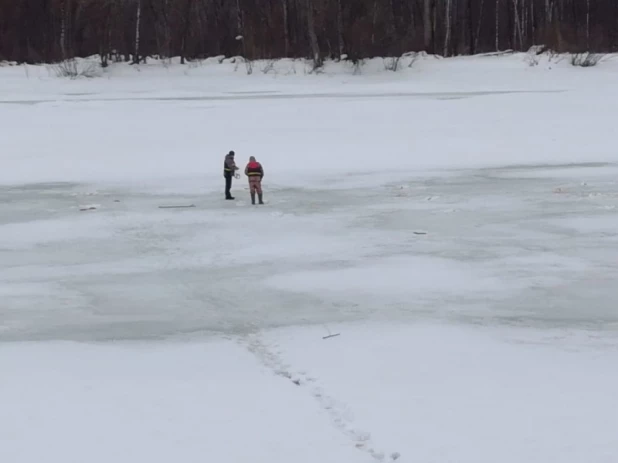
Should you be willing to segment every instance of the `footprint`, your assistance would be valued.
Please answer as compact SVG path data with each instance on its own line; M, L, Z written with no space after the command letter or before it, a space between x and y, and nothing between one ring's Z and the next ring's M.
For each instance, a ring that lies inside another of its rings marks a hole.
M352 415L348 407L327 394L321 387L314 386L309 391L319 405L329 416L333 426L350 439L355 447L371 456L376 461L384 461L386 453L375 450L371 444L371 433L353 428ZM317 382L316 378L309 376L304 369L294 374L289 364L283 362L280 351L274 351L256 335L250 335L241 343L268 369L274 374L290 380L296 387L304 387L304 382L313 383ZM399 452L391 453L391 461L399 459Z

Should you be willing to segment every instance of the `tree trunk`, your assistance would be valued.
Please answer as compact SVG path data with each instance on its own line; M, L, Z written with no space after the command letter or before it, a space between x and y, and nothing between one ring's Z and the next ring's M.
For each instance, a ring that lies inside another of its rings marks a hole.
M484 0L481 0L480 5L479 15L477 27L476 31L476 35L474 45L475 52L478 48L478 43L482 24L484 8Z
M495 23L495 50L498 51L500 50L499 45L499 34L500 30L499 28L500 24L499 20L500 12L500 0L496 0L496 4Z
M185 64L186 56L186 44L188 37L189 32L191 23L191 12L193 4L193 0L185 0L185 8L183 16L183 26L181 42L181 64Z
M288 0L282 0L283 14L284 41L285 51L285 57L288 57L290 52L290 43L289 28L288 5Z
M71 0L62 0L60 8L61 21L60 40L61 59L66 61L67 57L67 31L68 25L67 25L70 7L69 2Z
M100 50L101 67L107 67L111 51L112 21L114 9L114 2L110 1L107 6L105 20L101 34L100 40L101 40L99 49Z
M339 59L341 59L344 53L344 48L345 48L344 44L343 27L343 15L342 0L337 0L337 27L338 49Z
M424 45L425 51L430 52L432 51L431 47L432 43L432 30L431 7L431 0L424 0L423 5L423 19Z
M141 0L137 0L136 20L135 33L134 51L133 64L140 64L140 37L141 15L142 11L141 10Z
M468 0L468 21L469 43L469 51L471 55L475 55L475 44L474 29L473 6L473 0Z
M587 9L586 14L586 50L590 52L590 0L586 0L586 5Z
M240 2L240 0L236 0L236 23L237 35L236 39L240 40L242 52L242 55L247 62L250 59L247 55L247 38L245 37L243 11Z
M534 46L535 44L536 46L536 25L535 27L536 20L534 16L534 3L532 0L530 3L530 35L531 33L530 40Z
M398 30L396 24L396 16L395 11L394 0L389 0L388 18L387 33L390 40L391 44L389 44L389 48L393 48L391 43L396 43L397 37L397 32ZM386 53L391 56L391 49Z
M446 23L445 28L445 33L444 52L442 56L447 57L449 52L449 48L451 33L451 14L452 0L446 0L446 4L445 19Z
M307 16L307 24L309 37L310 41L311 51L314 63L314 68L316 69L321 67L323 63L322 62L315 25L313 6L313 0L305 0L306 4Z
M372 48L375 44L375 34L377 19L377 14L378 8L377 10L378 4L378 0L374 0L373 8L372 13L372 29L371 42Z
M518 0L513 0L514 18L515 23L514 32L514 36L516 33L519 37L519 50L523 49L523 36L522 25L519 10L518 11L519 4Z
M236 15L237 29L238 35L243 35L243 16L242 9L240 4L240 0L236 0L236 11L237 17Z

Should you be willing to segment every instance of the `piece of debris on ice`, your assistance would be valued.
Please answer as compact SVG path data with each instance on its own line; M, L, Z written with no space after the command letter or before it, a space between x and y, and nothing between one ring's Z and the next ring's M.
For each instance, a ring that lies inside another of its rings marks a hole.
M197 207L193 204L189 204L187 205L163 205L157 206L161 209L177 209L189 208L193 208Z
M97 210L99 206L100 205L80 205L79 208L80 211L86 211Z

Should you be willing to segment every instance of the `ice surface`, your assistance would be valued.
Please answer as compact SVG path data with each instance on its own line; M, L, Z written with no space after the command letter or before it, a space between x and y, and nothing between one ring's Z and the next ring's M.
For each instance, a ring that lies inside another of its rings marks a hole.
M359 77L343 65L328 64L324 75L305 76L291 60L277 64L278 74L240 75L229 62L199 66L113 66L102 79L67 81L46 77L44 67L2 68L0 210L0 411L0 460L17 463L173 461L338 461L600 463L616 461L616 416L618 297L618 156L613 139L618 102L615 92L615 60L586 71L548 61L529 69L521 55L444 60L429 57L398 73L385 73L381 63L371 60ZM251 207L244 178L234 184L235 203L223 201L222 157L233 148L241 165L253 154L265 165L265 207Z
M588 175L584 166L571 167L587 179L584 186L577 180L526 175L537 167L518 168L523 176L503 175L509 168L450 170L447 175L397 172L397 182L367 177L368 188L359 188L357 179L324 175L321 185L294 188L277 185L277 179L265 178L267 205L262 209L248 206L245 182L236 185L238 202L222 202L218 181L203 188L189 179L177 195L170 186L159 194L154 187L69 184L14 186L2 188L7 201L0 223L0 290L3 295L2 323L6 339L140 339L203 331L237 332L283 325L376 319L448 318L483 323L512 323L599 327L618 322L615 306L616 254L618 185L611 171L607 177L596 164ZM158 205L197 205L189 209L160 209ZM79 204L98 203L96 211L79 211ZM339 185L335 190L328 187L331 180Z

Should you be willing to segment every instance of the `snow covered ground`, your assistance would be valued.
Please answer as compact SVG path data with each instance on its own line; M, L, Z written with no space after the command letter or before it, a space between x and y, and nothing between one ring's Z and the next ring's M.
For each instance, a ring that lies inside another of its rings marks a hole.
M113 66L97 79L58 80L46 67L0 67L1 166L0 173L0 392L0 460L14 463L177 461L352 462L615 462L618 458L618 373L618 309L618 156L615 133L617 59L611 56L594 69L581 69L546 56L533 68L525 54L441 60L427 56L393 74L377 59L356 71L340 63L330 63L322 75L306 75L302 62L279 61L268 74L261 72L270 63L256 63L252 76L231 62L190 65ZM222 156L232 148L242 166L252 154L265 165L265 207L250 207L244 178L234 184L235 202L223 201Z

